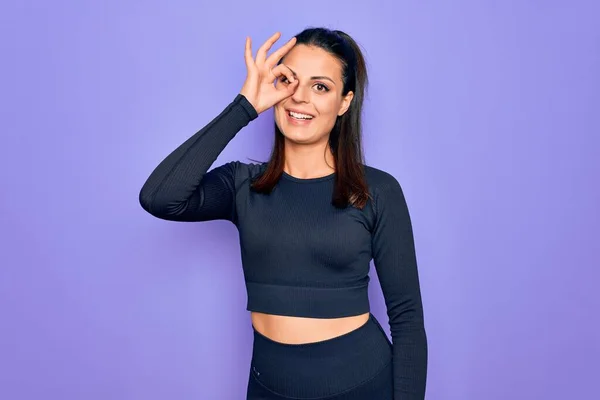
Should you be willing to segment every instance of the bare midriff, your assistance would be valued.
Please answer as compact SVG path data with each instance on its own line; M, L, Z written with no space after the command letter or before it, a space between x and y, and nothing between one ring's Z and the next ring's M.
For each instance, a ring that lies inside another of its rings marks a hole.
M334 338L350 332L364 325L369 320L369 312L360 315L340 318L316 318L294 317L268 314L256 312L251 312L252 323L256 331L274 341L289 344L300 344L317 342Z

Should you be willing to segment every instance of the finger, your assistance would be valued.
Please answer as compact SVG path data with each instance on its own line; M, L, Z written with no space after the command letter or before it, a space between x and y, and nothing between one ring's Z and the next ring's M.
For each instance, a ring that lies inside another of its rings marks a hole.
M271 54L265 62L265 64L271 67L275 66L283 56L289 52L293 47L296 43L296 37L292 37L287 43L272 54Z
M297 80L290 68L283 64L279 64L279 65L271 69L271 71L275 78L279 78L283 76L285 76L290 84L297 83Z
M245 62L248 69L252 68L254 64L254 61L252 57L251 41L251 37L246 37L244 58L245 56Z
M293 95L298 87L299 81L296 79L295 81L282 88L277 88L277 102L281 101Z
M280 32L277 32L269 38L259 49L256 56L256 63L259 65L263 65L266 59L266 55L274 43L278 40L280 36Z
M287 91L290 95L294 93L299 84L299 82L297 79L287 85L286 89Z

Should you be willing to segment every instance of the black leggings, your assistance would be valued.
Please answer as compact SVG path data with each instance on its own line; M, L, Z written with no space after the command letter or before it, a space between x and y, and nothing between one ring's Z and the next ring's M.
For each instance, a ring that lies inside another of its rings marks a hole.
M254 330L254 341L247 395L247 400L280 400L301 399L324 400L393 400L392 345L374 315L370 314L369 319L364 325L350 332L334 338L322 341L303 344L287 344L274 341Z

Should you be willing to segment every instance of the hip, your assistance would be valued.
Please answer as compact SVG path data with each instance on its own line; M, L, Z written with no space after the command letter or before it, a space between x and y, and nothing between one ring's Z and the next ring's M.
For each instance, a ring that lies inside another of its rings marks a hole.
M316 342L293 344L277 342L263 335L255 329L248 387L248 400L297 399L359 400L376 398L381 400L392 399L393 395L392 356L392 345L375 316L369 313L369 318L364 324L349 332L332 338Z

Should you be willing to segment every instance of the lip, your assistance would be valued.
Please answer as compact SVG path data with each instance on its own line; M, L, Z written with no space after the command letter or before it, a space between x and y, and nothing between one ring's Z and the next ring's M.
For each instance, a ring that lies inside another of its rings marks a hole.
M315 115L312 114L298 109L290 108L288 108L284 110L286 110L286 114L289 114L289 112L293 112L303 114L308 115L314 118L315 118Z
M315 118L311 119L304 120L296 119L290 116L289 111L299 112L301 111L290 110L286 110L285 115L286 120L292 125L297 126L306 126L310 124L313 120ZM306 115L310 115L312 114L308 114Z

